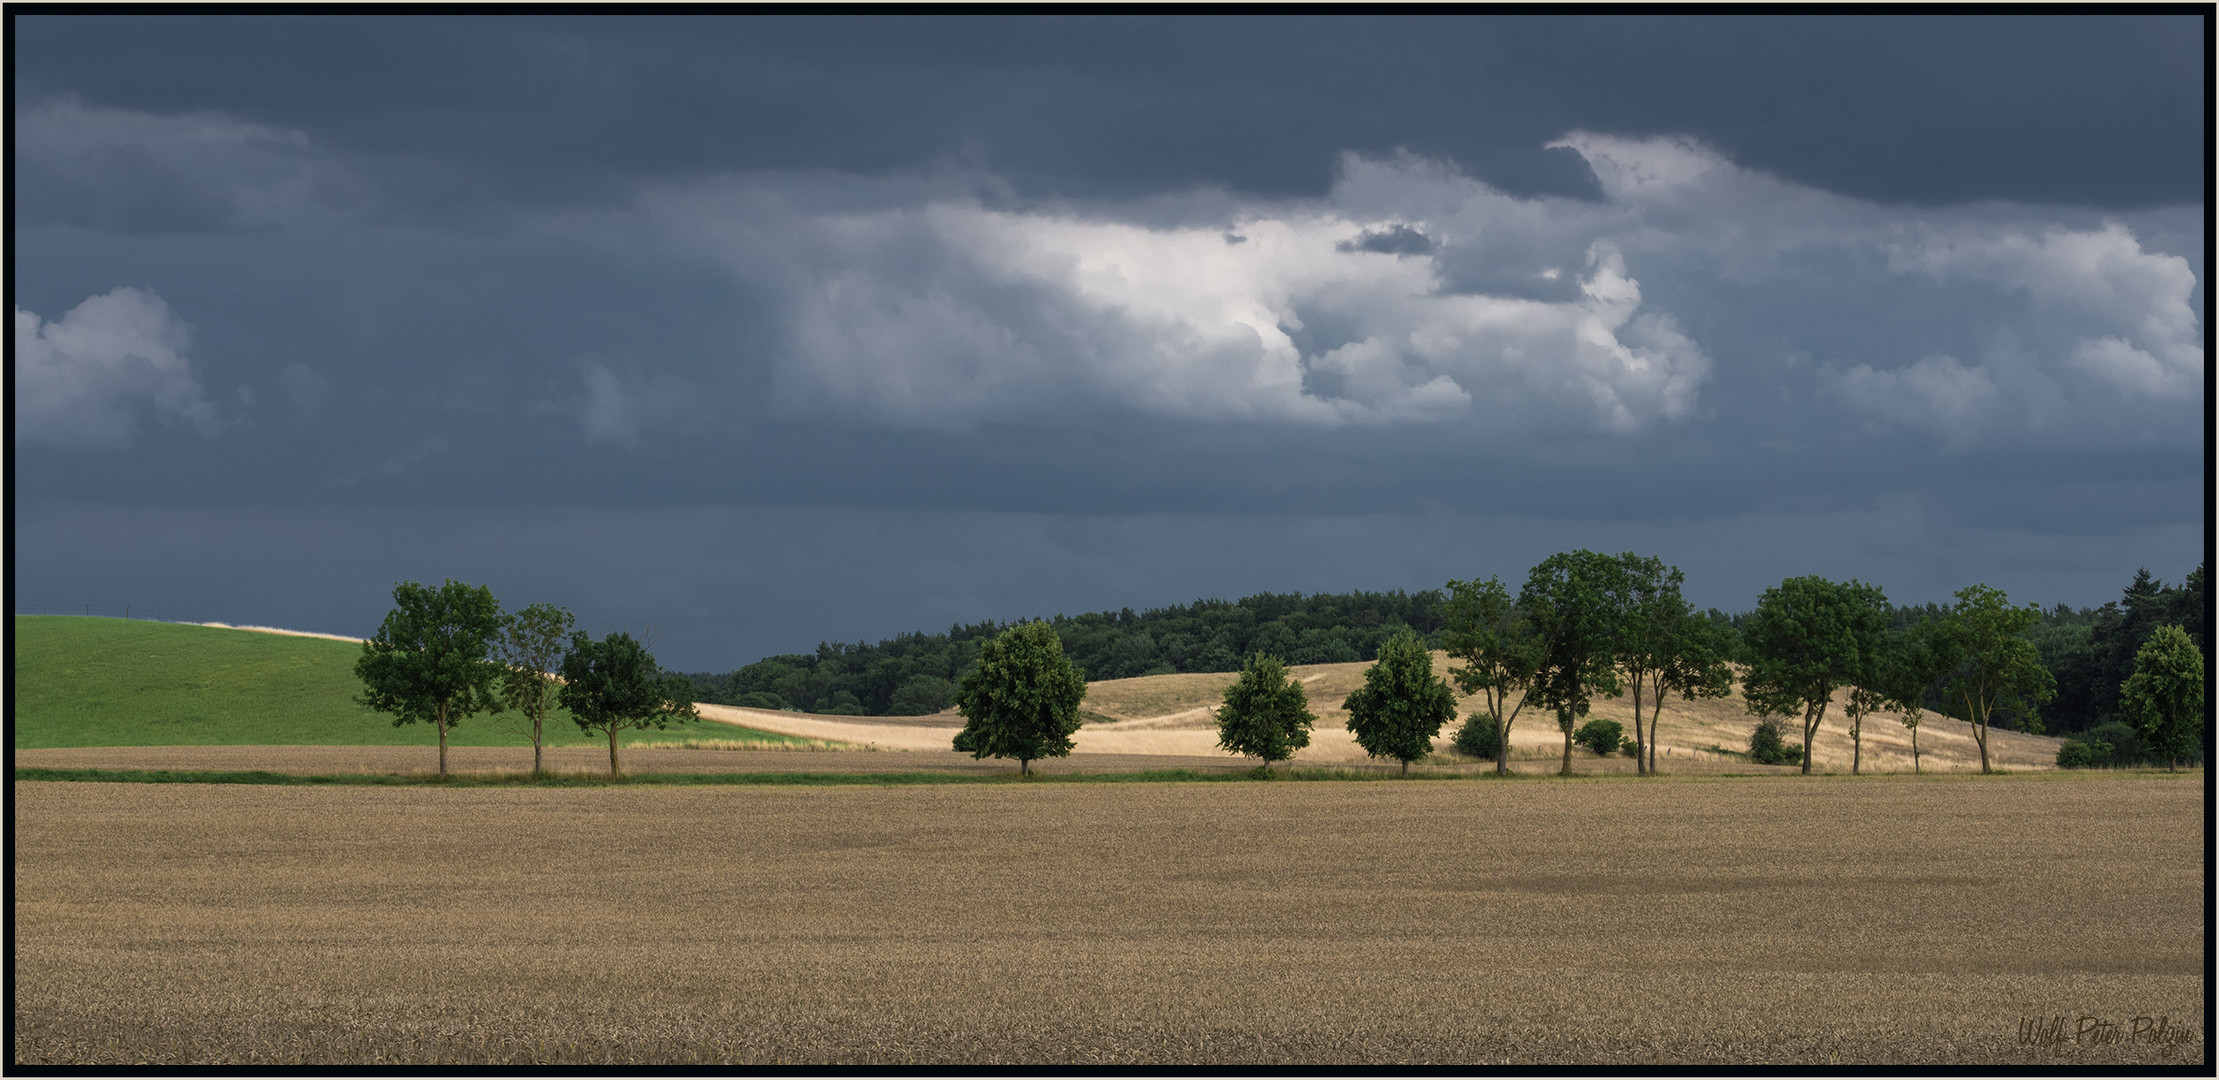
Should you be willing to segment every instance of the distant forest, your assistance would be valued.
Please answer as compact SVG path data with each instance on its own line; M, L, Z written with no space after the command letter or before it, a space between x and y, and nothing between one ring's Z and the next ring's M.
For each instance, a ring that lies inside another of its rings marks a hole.
M1415 593L1259 594L1234 602L1208 600L1136 613L1130 609L1049 619L1066 653L1090 681L1159 674L1239 671L1246 656L1261 650L1293 665L1374 660L1381 643L1407 627L1438 647L1444 592L1430 590ZM981 645L1013 624L983 623L952 626L946 633L909 633L871 645L826 642L814 653L770 657L727 674L688 673L705 702L845 715L926 715L944 708L963 672L975 661Z
M1169 673L1234 672L1253 651L1274 654L1290 665L1375 660L1380 644L1406 627L1439 648L1443 590L1330 594L1257 594L1235 602L1208 600L1136 613L1130 609L1049 619L1067 653L1090 681ZM842 715L926 715L942 709L983 643L1013 624L984 622L952 626L945 633L909 633L871 645L823 642L814 653L773 656L726 674L688 673L702 702ZM2141 569L2117 601L2079 610L2060 604L2045 612L2032 637L2057 686L2057 697L2040 709L2042 729L2052 735L2073 734L2118 720L2118 687L2132 670L2135 652L2158 625L2180 624L2209 659L2206 569L2200 565L2181 584L2168 586ZM1893 623L1899 629L1945 613L1947 606L1930 603L1894 608ZM1946 713L1950 704L1935 698L1929 706ZM1712 613L1737 625L1746 616Z

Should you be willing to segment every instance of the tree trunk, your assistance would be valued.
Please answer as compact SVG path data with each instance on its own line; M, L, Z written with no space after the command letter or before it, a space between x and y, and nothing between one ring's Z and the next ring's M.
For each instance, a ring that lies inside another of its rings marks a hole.
M1861 763L1861 715L1852 722L1853 759L1852 774L1858 776Z
M1571 764L1572 730L1569 720L1560 715L1560 726L1563 736L1563 754L1560 775L1567 776L1572 775Z
M1920 757L1917 732L1919 727L1915 725L1911 728L1914 757L1914 774L1919 775L1921 771Z
M1401 761L1401 775L1406 778L1410 762L1407 758Z
M544 775L543 762L543 729L544 711L534 715L532 732L534 757L533 772L535 777Z
M1981 766L1983 775L1991 774L1991 769L1987 737L1988 731L1986 714L1978 709L1978 702L1969 694L1967 698L1968 715L1974 722L1974 732L1981 756Z
M439 776L444 779L448 774L447 707L443 704L435 707L435 718L439 741Z
M1633 706L1633 722L1637 754L1636 753L1637 776L1647 776L1645 741L1642 724L1641 697L1642 679L1637 672L1632 679L1631 693Z
M1659 685L1656 701L1650 713L1649 732L1647 741L1648 771L1652 776L1657 774L1656 752L1657 746L1656 728L1664 698L1664 689Z
M1029 758L1020 758L1021 768L1021 777L1025 778L1029 778Z
M1504 716L1504 705L1507 699L1506 694L1494 702L1493 711L1498 721L1498 743L1496 757L1496 772L1498 776L1507 776L1507 761L1510 745L1509 737L1510 729L1510 719Z
M1807 709L1804 736L1804 753L1801 771L1803 775L1810 775L1812 770L1812 748L1816 730L1822 723L1825 709L1829 701L1821 700L1814 709Z
M619 752L618 753L617 734L618 728L613 725L608 728L610 767L610 776L614 778L620 775Z

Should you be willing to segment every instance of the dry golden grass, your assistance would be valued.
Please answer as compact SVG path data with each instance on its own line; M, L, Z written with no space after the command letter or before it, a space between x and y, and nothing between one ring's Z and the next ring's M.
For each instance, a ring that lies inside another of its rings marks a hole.
M1237 675L1228 673L1157 676L1089 683L1086 707L1117 720L1102 730L1215 730L1214 710ZM1698 772L1750 766L1708 752L1712 746L1744 751L1756 718L1748 712L1738 685L1728 697L1712 700L1668 699L1657 727L1661 770ZM1340 705L1361 684L1369 662L1297 666L1290 671L1302 680L1321 733L1345 730L1347 715ZM1926 712L1918 734L1921 770L1978 771L1980 758L1970 725ZM1860 771L1908 772L1913 770L1910 733L1892 713L1865 719ZM1991 729L1989 754L1996 769L2052 769L2060 740ZM1561 759L1563 738L1552 713L1529 707L1518 714L1512 732L1513 760ZM1853 746L1843 712L1847 694L1837 694L1813 743L1814 771L1851 771ZM1597 697L1590 716L1619 721L1631 736L1633 705L1631 697ZM1445 753L1461 717L1485 708L1484 696L1458 696L1458 720L1444 729L1435 747ZM1617 771L1575 747L1576 771ZM1432 653L1434 672L1446 678L1450 662L1444 651ZM1800 746L1800 716L1783 721L1783 730ZM1324 753L1304 756L1324 764L1346 756ZM1641 709L1646 721L1654 700L1645 692Z
M20 1065L522 1063L1089 1063L2060 1064L2097 1067L2204 1059L2203 781L2197 774L1592 782L1027 785L883 788L575 789L308 788L24 783L15 785L14 1059ZM2018 1041L2022 1018L2166 1016L2194 1041L2042 1047Z

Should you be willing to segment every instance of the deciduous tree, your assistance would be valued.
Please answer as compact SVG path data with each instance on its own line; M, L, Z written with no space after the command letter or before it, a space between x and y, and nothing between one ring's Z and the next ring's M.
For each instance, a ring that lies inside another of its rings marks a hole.
M2141 733L2147 753L2167 761L2169 771L2177 771L2178 761L2196 753L2203 724L2204 690L2204 664L2199 650L2181 626L2170 624L2157 626L2136 654L2133 673L2120 685L2121 710Z
M1742 631L1748 665L1744 689L1749 710L1760 716L1803 716L1803 773L1812 769L1812 743L1835 691L1864 678L1877 659L1890 611L1881 589L1855 581L1840 583L1811 576L1791 578L1765 591Z
M1694 613L1690 606L1672 620L1669 631L1672 642L1652 679L1656 694L1650 714L1646 749L1648 774L1657 774L1657 726L1668 692L1678 692L1684 701L1727 697L1732 688L1733 672L1730 661L1735 652L1734 631L1722 615Z
M647 648L626 632L616 631L597 644L582 632L574 633L559 669L563 683L558 696L583 731L604 733L608 740L611 777L621 776L618 736L622 730L653 728L665 729L675 723L699 722L699 714L692 699L693 683L681 675L665 676Z
M1268 765L1285 760L1308 745L1316 716L1308 709L1305 691L1276 657L1253 654L1237 680L1225 690L1217 716L1220 734L1219 746L1228 752L1257 757Z
M955 749L970 751L974 757L1018 758L1022 775L1029 776L1030 760L1067 756L1073 747L1072 735L1080 728L1079 706L1087 690L1083 675L1067 659L1055 631L1046 623L1037 621L1010 628L982 646L977 663L963 678L953 700L966 719L966 727L956 736Z
M1519 611L1500 579L1491 577L1486 582L1449 580L1450 599L1443 606L1445 650L1452 661L1462 661L1463 667L1452 666L1447 673L1465 694L1484 693L1488 712L1498 722L1495 764L1498 775L1506 774L1510 731L1533 687L1540 658L1540 643L1529 620Z
M500 608L488 588L448 580L436 591L409 580L397 584L392 592L395 606L366 643L354 669L366 687L359 703L394 716L394 726L425 720L436 726L439 740L439 775L447 776L448 730L461 719L482 711L498 712L503 708L493 689L501 671L489 654L501 625Z
M1939 678L1932 638L1940 624L1931 620L1897 630L1891 630L1883 636L1876 670L1867 673L1867 683L1879 698L1878 707L1896 714L1911 735L1915 774L1922 771L1918 736L1927 694Z
M504 703L520 712L529 723L533 749L533 774L543 774L544 719L557 701L558 687L555 674L565 651L566 640L574 628L574 616L560 607L537 603L506 617L495 646L502 666L500 685Z
M1540 647L1532 697L1536 702L1555 710L1564 739L1562 774L1570 775L1574 727L1589 711L1592 693L1615 695L1621 691L1616 668L1618 643L1625 614L1626 587L1620 559L1582 549L1550 556L1530 572L1517 604L1533 624Z
M1349 714L1348 727L1360 747L1372 756L1399 759L1405 776L1410 762L1429 755L1433 738L1455 714L1454 692L1432 671L1430 651L1416 635L1406 630L1382 644L1377 661L1365 672L1365 682L1345 699L1344 707Z
M1940 619L1930 638L1937 670L1943 674L1945 696L1964 705L1980 750L1983 774L1992 771L1988 740L1991 719L1998 710L2017 714L2029 731L2040 732L2037 705L2055 695L2055 680L2043 665L2029 633L2041 616L2038 606L2012 607L2003 592L1981 583L1959 590L1948 613Z
M1654 558L1628 553L1619 556L1624 616L1616 646L1616 662L1633 704L1633 728L1638 775L1655 772L1655 722L1667 689L1679 689L1687 698L1722 695L1730 682L1730 671L1715 649L1710 624L1696 614L1681 594L1683 572ZM1641 717L1645 690L1655 698L1646 731Z

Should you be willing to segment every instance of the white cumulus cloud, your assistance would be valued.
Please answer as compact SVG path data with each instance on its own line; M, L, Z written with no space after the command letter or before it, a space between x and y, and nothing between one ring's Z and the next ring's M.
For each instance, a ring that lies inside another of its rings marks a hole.
M208 435L218 428L215 410L206 399L186 357L190 342L189 326L155 293L125 286L85 300L52 322L19 307L14 310L16 440L26 443L78 447L114 447L132 442L144 412Z
M1351 161L1338 197L1319 204L1254 204L1226 220L1164 225L1072 210L1003 210L961 197L937 197L918 205L849 210L805 208L757 184L659 193L649 204L659 219L707 244L741 276L780 297L788 324L780 390L791 405L855 410L895 424L948 427L1098 405L1176 419L1342 424L1449 420L1482 412L1624 432L1688 417L1710 360L1666 313L1647 310L1621 255L1607 242L1591 246L1576 294L1552 301L1451 291L1430 244L1459 244L1484 224L1453 217L1476 199L1516 215L1518 202L1426 163ZM1414 188L1445 215L1435 221L1387 211L1399 188Z
M1717 415L1718 403L1798 400L1797 409L1946 432L1957 443L1976 436L2066 438L2183 427L2203 384L2196 272L2181 256L2150 250L2122 223L2068 224L2041 207L1901 208L1840 196L1743 167L1694 139L1572 132L1554 144L1580 153L1600 179L1604 200L1519 199L1423 157L1344 158L1337 183L1320 199L1259 199L1206 191L1119 204L1022 204L992 175L881 179L757 173L654 189L642 209L667 233L716 258L778 314L773 403L800 414L954 430L994 421L1044 421L1105 411L1178 420L1300 425L1465 424L1516 437L1543 433L1636 435Z

